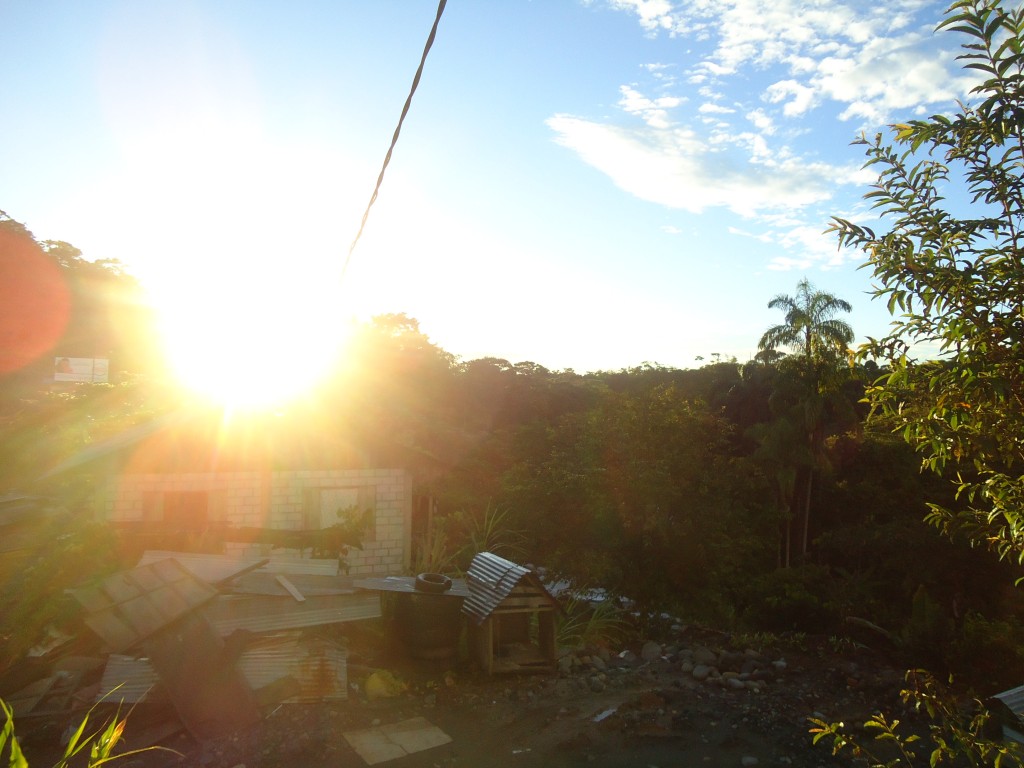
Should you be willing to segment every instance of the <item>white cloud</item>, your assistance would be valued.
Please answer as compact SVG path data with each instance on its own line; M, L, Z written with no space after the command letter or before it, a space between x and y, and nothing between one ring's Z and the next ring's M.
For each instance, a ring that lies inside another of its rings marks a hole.
M629 86L620 86L621 97L619 104L627 113L639 116L649 126L653 128L668 128L671 124L668 115L668 111L682 103L683 99L676 97L662 97L654 99L650 99Z
M785 80L774 83L767 88L764 97L769 103L777 103L784 102L783 109L783 114L788 117L798 116L806 112L814 106L816 92L814 88L802 85L795 80Z
M957 98L963 98L975 81L963 75L954 60L958 39L945 33L932 34L941 10L930 0L773 0L606 0L611 7L633 14L645 32L670 46L675 38L687 37L695 42L679 45L679 77L667 80L665 63L646 65L647 81L621 87L620 109L643 124L559 114L546 121L558 141L630 194L657 204L694 213L721 208L742 216L754 226L733 229L733 234L757 239L784 252L770 263L773 270L807 269L811 265L827 268L849 263L850 255L837 250L833 239L824 235L828 206L844 205L833 198L840 187L861 188L874 180L874 173L860 169L860 156L837 164L820 160L831 150L814 142L817 135L841 136L832 149L841 150L846 120L869 132L898 116L941 109ZM659 98L644 94L645 85L658 89ZM692 99L698 104L687 111L678 108ZM672 60L660 49L659 62Z
M607 174L617 186L637 197L669 207L697 213L710 208L724 207L742 216L752 216L763 211L804 207L828 199L838 170L826 164L807 164L788 156L774 157L767 153L756 164L687 129L631 130L567 115L557 115L546 122L556 134L556 141L576 152L585 162Z
M891 118L893 111L965 96L973 81L953 73L952 56L942 54L956 48L957 42L947 33L932 34L942 10L929 0L891 0L883 4L859 0L690 0L681 3L664 0L610 0L611 7L634 13L645 31L673 36L709 36L713 46L691 70L690 82L721 82L745 68L770 69L780 75L762 96L767 102L781 104L783 116L796 118L829 101L839 103L841 120L858 119L867 124L880 124Z
M737 110L712 103L703 103L698 109L699 113L710 114L732 114Z
M773 119L761 109L756 109L746 113L745 117L764 135L771 135L775 133L775 125Z

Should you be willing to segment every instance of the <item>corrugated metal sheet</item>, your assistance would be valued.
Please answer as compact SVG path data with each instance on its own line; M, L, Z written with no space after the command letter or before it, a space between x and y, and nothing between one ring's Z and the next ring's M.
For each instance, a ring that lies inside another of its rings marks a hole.
M347 699L347 650L340 645L321 638L303 638L297 633L284 633L259 639L247 646L238 661L238 667L252 688L258 690L285 678L290 678L299 684L299 694L284 701L294 703L342 700Z
M350 577L301 574L287 574L286 579L304 596L353 594L356 590L353 581ZM286 596L290 594L277 578L284 578L285 574L274 574L260 570L245 574L232 581L230 591L234 594L248 594Z
M235 665L254 691L285 678L291 678L298 684L299 694L284 701L290 703L313 702L327 700L342 700L347 698L347 650L339 644L316 638L303 638L299 632L286 632L257 639L248 644ZM161 694L159 676L148 659L115 654L109 657L95 701L120 702L131 704L153 701L154 694Z
M270 562L262 569L275 574L279 574L339 575L339 561L335 559L312 559L275 551L269 556Z
M996 694L993 698L997 699L1007 706L1013 714L1020 718L1024 713L1024 685Z
M1024 693L1024 685L994 695L992 698L999 701L1010 711L1010 715L1000 716L1003 734L1005 738L1024 744Z
M177 561L188 571L197 578L208 583L215 584L229 579L237 574L259 567L269 561L244 558L233 555L208 554L153 550L146 550L140 559L139 566L143 567L169 558Z
M380 595L373 592L358 592L350 595L314 595L299 603L291 597L253 596L227 595L218 597L204 607L201 611L221 636L226 637L239 628L259 633L277 631L381 617Z
M108 658L95 700L108 702L134 704L146 701L159 682L158 675L148 660L119 654L112 654Z
M191 553L156 550L147 550L139 561L140 566L149 565L162 559L173 558L182 564L186 569L199 578L210 583L216 583L227 580L236 574L251 570L263 573L292 575L299 574L330 576L337 576L339 572L338 561L333 559L307 559L277 553L273 553L267 558L257 558L241 552L221 554Z
M533 586L544 589L538 578L525 567L488 552L482 552L475 556L466 574L469 596L463 604L462 611L480 624L505 600L520 582L526 580Z

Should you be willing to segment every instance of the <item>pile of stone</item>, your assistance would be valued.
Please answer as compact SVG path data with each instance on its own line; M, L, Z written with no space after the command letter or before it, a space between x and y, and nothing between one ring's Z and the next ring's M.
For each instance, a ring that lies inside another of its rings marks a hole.
M682 672L697 683L733 690L758 693L787 670L787 663L784 658L772 659L753 649L748 649L741 652L713 649L705 645L682 646L647 641L637 653L627 649L616 654L604 648L581 651L564 650L558 661L558 672L564 678L583 678L591 691L598 691L621 682L623 673L644 669L654 673Z

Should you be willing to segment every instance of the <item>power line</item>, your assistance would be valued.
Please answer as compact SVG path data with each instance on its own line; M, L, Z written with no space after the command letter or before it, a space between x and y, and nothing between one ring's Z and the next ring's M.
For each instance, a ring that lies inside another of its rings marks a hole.
M342 269L341 280L345 276L355 248L364 230L370 210L376 200L387 168L398 140L403 123L409 111L412 99L419 83L427 56L433 44L438 26L446 5L446 0L439 0L436 16L429 34L409 92L385 157L373 191L363 215L357 234L351 244Z

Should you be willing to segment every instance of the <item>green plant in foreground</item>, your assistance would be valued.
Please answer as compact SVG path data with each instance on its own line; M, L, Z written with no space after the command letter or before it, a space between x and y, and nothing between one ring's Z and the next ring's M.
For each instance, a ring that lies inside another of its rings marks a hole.
M572 648L579 648L609 645L622 639L627 632L629 627L625 612L610 599L593 604L576 596L570 598L564 607L564 612L556 631L556 640L559 645Z
M85 735L94 708L88 711L71 737L61 758L54 764L54 768L70 768L73 759L87 752L86 768L96 768L109 762L156 749L174 751L164 747L153 746L114 754L115 749L121 740L128 717L122 717L119 707L113 718L98 730ZM6 702L0 700L0 707L5 715L6 721L0 733L0 764L6 748L8 751L7 768L28 768L29 764L21 750L18 740L15 734L13 710Z
M909 687L901 691L901 699L928 716L927 735L932 747L926 754L919 754L920 747L927 746L920 733L909 733L899 719L891 719L879 712L863 724L865 731L875 733L870 743L852 736L843 722L830 723L810 717L814 744L831 739L832 755L847 754L867 761L871 768L890 768L920 766L935 766L944 762L952 765L989 766L1024 766L1024 750L1015 742L993 739L988 734L991 714L976 700L973 714L964 714L951 694L925 670L910 670L906 677Z

